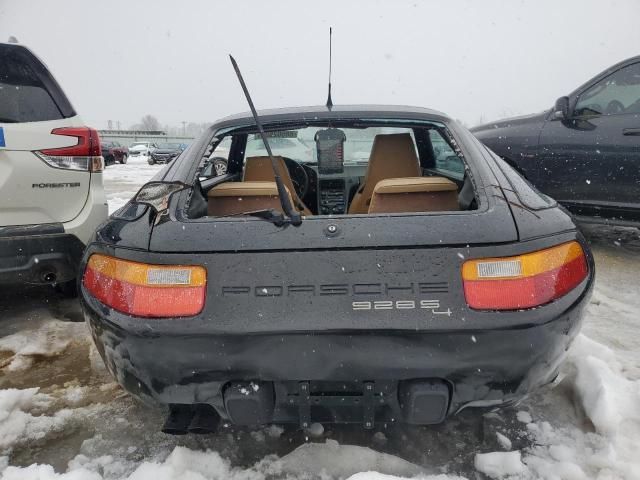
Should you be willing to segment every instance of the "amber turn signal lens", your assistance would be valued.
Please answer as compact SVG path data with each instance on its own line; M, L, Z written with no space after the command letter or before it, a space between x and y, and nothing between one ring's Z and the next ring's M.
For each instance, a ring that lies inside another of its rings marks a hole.
M583 249L578 242L573 241L550 248L513 257L476 259L467 261L463 264L462 273L465 296L468 305L473 309L488 310L513 310L530 308L546 304L566 294L577 286L587 277L588 268Z
M94 254L89 259L83 278L83 285L91 295L106 305L121 312L142 317L180 317L196 315L201 312L204 306L206 287L206 270L200 266L164 265L152 265L124 260L100 254Z

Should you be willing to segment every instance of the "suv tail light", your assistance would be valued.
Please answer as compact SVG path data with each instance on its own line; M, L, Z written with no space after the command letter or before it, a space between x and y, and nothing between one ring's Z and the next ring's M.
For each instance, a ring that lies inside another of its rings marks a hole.
M89 258L82 282L88 292L101 302L118 311L140 317L177 317L194 316L201 312L204 306L206 282L206 271L202 266L162 265L151 265L123 260L100 254L94 254Z
M548 303L566 294L577 286L587 277L588 269L583 249L578 242L573 241L550 248L514 257L478 259L466 261L462 268L464 291L467 304L473 309L488 310L514 310L535 307Z
M87 127L63 127L52 130L51 134L58 135L76 137L79 142L74 146L46 149L35 152L41 159L51 166L55 168L96 172L103 171L104 165L98 132L94 129Z

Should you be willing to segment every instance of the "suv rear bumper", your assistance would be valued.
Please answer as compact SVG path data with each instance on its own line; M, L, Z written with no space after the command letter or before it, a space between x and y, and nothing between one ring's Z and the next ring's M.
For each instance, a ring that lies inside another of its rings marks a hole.
M48 284L59 283L73 280L76 276L78 266L85 246L75 235L65 234L61 224L50 224L41 226L7 227L0 229L0 284L28 283L33 284Z

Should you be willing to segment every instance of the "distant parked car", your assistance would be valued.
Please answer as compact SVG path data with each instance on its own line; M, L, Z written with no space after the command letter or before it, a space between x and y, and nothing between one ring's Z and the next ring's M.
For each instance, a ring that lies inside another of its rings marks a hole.
M134 142L129 147L129 155L132 157L149 157L152 151L154 151L157 147L156 143L150 142Z
M212 157L206 161L203 167L201 174L203 177L220 176L227 174L228 162L227 158L221 157Z
M160 143L151 153L148 159L148 163L151 165L158 163L168 163L177 157L182 151L179 143Z
M102 142L101 145L103 157L106 165L111 165L117 163L126 164L129 153L128 149L117 142L113 141L114 142Z
M640 55L617 64L596 76L567 96L559 97L554 107L538 114L503 120L476 127L471 130L483 143L514 167L544 193L558 200L579 219L594 222L639 226L640 222Z

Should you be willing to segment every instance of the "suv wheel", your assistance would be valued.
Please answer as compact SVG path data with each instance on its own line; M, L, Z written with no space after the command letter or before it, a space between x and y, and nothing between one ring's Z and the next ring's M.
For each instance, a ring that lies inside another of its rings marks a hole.
M127 155L123 155L123 156L120 161L121 164L126 164L127 162L128 157Z

